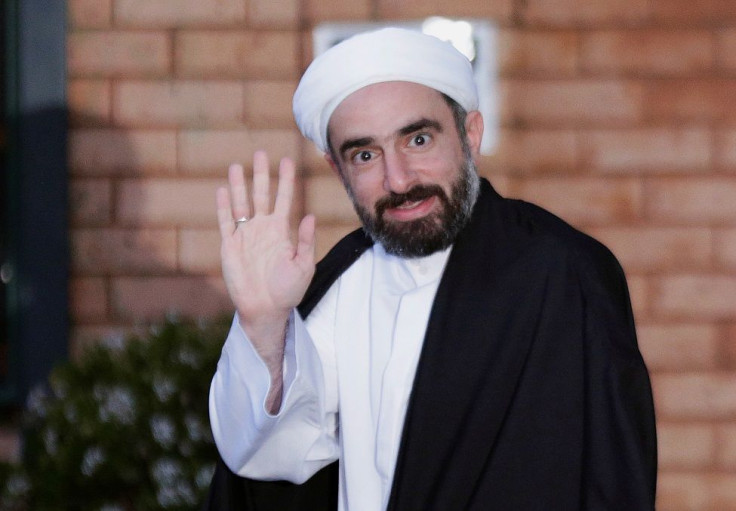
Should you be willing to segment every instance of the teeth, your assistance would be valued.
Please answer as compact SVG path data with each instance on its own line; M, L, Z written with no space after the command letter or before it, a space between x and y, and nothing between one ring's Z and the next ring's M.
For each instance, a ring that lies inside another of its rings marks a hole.
M417 206L418 204L422 202L423 201L416 201L412 202L406 202L399 206L398 207L397 209L410 209Z

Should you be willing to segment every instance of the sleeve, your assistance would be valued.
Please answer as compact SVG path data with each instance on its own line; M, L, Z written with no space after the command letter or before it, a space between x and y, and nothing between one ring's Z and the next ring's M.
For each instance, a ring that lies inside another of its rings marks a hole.
M583 507L586 511L620 509L635 511L650 511L654 509L657 466L657 451L654 409L651 386L646 366L639 351L628 291L623 271L614 259L603 276L599 274L587 281L584 314L586 399L586 430Z
M291 316L286 341L284 366L284 396L279 414L273 415L266 412L264 403L269 390L270 380L267 367L260 358L240 325L236 316L223 348L216 372L211 383L209 403L211 425L215 442L222 458L229 468L239 476L262 480L285 480L299 484L338 457L336 375L329 342L315 343L298 313L294 311ZM329 322L324 316L324 308L313 312L317 324Z

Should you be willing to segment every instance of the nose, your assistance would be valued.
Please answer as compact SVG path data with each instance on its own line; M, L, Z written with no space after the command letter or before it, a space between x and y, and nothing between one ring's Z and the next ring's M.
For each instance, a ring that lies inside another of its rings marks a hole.
M408 161L400 153L387 151L383 154L384 160L384 189L386 192L401 193L405 193L415 184L416 174L411 168Z

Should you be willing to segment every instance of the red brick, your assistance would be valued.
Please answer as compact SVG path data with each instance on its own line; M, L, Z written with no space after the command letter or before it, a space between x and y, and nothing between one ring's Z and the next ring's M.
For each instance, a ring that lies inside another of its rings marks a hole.
M637 320L646 318L649 314L648 306L649 286L650 288L649 279L641 276L633 275L627 275L627 282L634 315Z
M232 310L232 305L224 287L222 279L218 277L148 277L144 278L124 278L114 279L112 287L112 304L115 315L121 319L141 321L159 320L167 313L174 312L197 318L213 317Z
M298 67L298 39L295 33L286 31L266 31L256 32L234 31L190 31L177 34L175 41L176 53L175 58L177 73L189 77L196 76L225 78L226 77L243 77L260 79L271 78L292 78L296 76Z
M696 472L672 473L661 471L658 477L656 507L657 511L707 511L710 498L710 485L707 477Z
M180 170L186 173L205 173L210 175L225 176L227 167L234 162L241 162L246 166L250 165L254 150L263 149L268 152L274 169L281 158L287 156L293 159L298 157L300 136L296 130L265 129L261 130L247 130L243 129L224 131L185 131L180 133L178 137L178 158Z
M715 419L732 420L736 418L736 374L720 373L655 374L652 376L655 401L659 420L682 419L715 420Z
M318 228L316 235L316 256L319 261L336 243L346 235L359 227L359 223L356 217L352 223L336 223L318 222L317 226Z
M71 279L70 286L70 314L75 322L89 321L94 322L104 321L107 317L108 313L108 307L107 284L106 279L99 277L76 277Z
M216 228L207 230L203 229L185 229L180 232L178 249L180 269L186 272L211 274L217 276L221 275L220 246L220 236L219 232ZM214 209L214 200L212 206Z
M700 228L680 228L634 227L605 227L589 231L592 235L604 242L617 256L626 270L635 272L658 271L687 268L706 268L711 260L713 252L713 237L710 229Z
M146 0L116 0L114 13L116 24L140 27L159 27L163 28L197 26L225 26L241 24L246 21L246 0L157 0L153 2Z
M210 230L200 229L186 229L181 231L179 247L180 261L180 268L185 271L200 273L211 273L220 274L219 250L220 242L219 233L216 223L206 225ZM292 233L295 240L297 227L305 215L304 210L304 200L302 188L297 181L294 192L289 220ZM274 204L278 184L275 176L270 188L270 204ZM215 198L213 194L211 207L213 215L215 214ZM227 184L224 175L222 180L217 182L218 186ZM202 247L213 243L214 245ZM251 176L246 176L249 181Z
M295 129L295 124L292 112L292 98L296 87L296 83L289 81L258 80L245 82L244 105L244 114L247 125L252 128L282 128Z
M335 175L330 176L321 176L311 177L306 180L306 188L305 207L307 212L314 214L320 223L335 222L348 223L353 221L356 217L352 203L348 197L342 183Z
M496 172L489 171L482 169L478 170L480 176L484 177L490 181L494 189L500 194L505 197L510 197L512 193L512 177Z
M731 128L721 129L717 128L715 133L714 166L721 169L732 172L736 169L736 129Z
M736 216L736 182L732 179L719 178L699 179L682 177L653 182L647 187L646 202L646 209L648 217L653 221L686 224L700 224L704 223L721 224L732 224Z
M71 169L75 172L87 175L113 175L137 173L171 173L175 170L176 160L176 139L173 131L132 130L112 129L76 129L71 132L69 140L69 157Z
M106 179L73 179L70 183L69 197L70 225L94 226L99 225L106 225L112 220L112 183Z
M110 32L94 32L71 33L67 38L68 69L71 76L103 77L112 76L160 76L168 73L171 67L171 45L167 34L160 32L124 32L118 31Z
M706 79L685 79L659 80L649 82L646 89L646 111L647 117L657 121L689 120L696 121L726 120L736 118L736 79L704 78Z
M712 69L714 62L714 47L712 34L703 30L679 30L651 29L615 30L593 32L582 38L581 53L582 68L586 71L597 73L631 73L639 75L672 75L704 72Z
M653 17L652 21L656 23L681 23L687 25L697 25L715 23L722 24L736 19L736 4L730 0L699 0L695 3L691 0L653 0L651 5Z
M315 24L324 21L340 20L341 21L365 21L371 17L372 3L370 0L308 0L302 3L302 14L305 20Z
M657 492L657 511L736 511L736 487L733 473L710 473L706 472L698 473L693 471L669 473L665 471L660 474Z
M736 277L728 274L683 274L664 277L658 285L652 298L653 306L658 313L672 317L722 319L736 319L736 307L734 307L734 298L736 294Z
M608 172L643 173L703 170L707 170L711 162L711 134L706 128L646 128L619 130L600 130L583 132L580 137L581 165L586 168Z
M112 0L67 0L67 17L70 28L75 29L102 28L110 26L112 21Z
M574 130L554 129L521 130L501 129L499 136L499 142L496 150L492 157L494 167L504 172L517 174L558 173L569 172L577 167L577 138Z
M527 0L520 9L522 18L525 22L537 25L570 26L606 25L637 24L648 20L650 13L650 0Z
M310 175L335 175L333 170L325 159L325 154L320 150L310 141L302 137L297 130L298 135L298 139L301 158L301 163L308 171Z
M571 75L576 72L579 66L579 35L571 31L538 31L502 29L498 36L498 69L503 76L536 74L545 75Z
M436 16L487 18L505 20L510 19L513 12L513 0L500 0L489 2L480 2L476 0L455 0L451 2L440 0L405 0L398 2L394 0L377 0L377 13L380 18L387 19L413 19ZM323 4L322 0L310 0L310 5ZM331 0L336 6L338 0Z
M118 84L115 88L114 115L117 123L130 126L168 127L195 126L199 127L236 126L242 123L242 116L244 101L244 92L242 84L235 82L209 81L127 81Z
M69 107L72 126L70 145L70 219L73 248L80 239L106 244L108 253L96 253L100 263L74 259L70 306L73 314L72 351L108 335L121 336L147 321L158 321L170 307L197 315L232 310L220 277L213 189L225 181L227 163L238 160L248 165L254 149L265 146L275 161L283 153L299 158L299 171L305 175L303 200L320 213L317 238L319 255L358 223L342 188L320 154L294 130L290 109L291 92L311 46L310 20L416 19L425 10L492 19L503 27L497 40L502 83L502 127L496 153L479 159L480 172L507 194L537 200L609 244L626 268L642 352L654 378L660 436L660 473L657 511L736 511L736 435L731 424L736 420L736 326L733 276L736 263L736 189L733 178L736 161L736 30L728 25L733 1L631 0L532 0L512 3L465 0L451 4L359 0L316 2L248 0L228 15L206 7L213 1L117 2L115 19L110 15L111 1L70 0ZM180 102L142 90L138 102L122 98L127 86L171 78L172 88L206 78L208 88L236 79L243 87L242 103L228 111L213 98ZM89 234L124 231L140 224L146 232L178 233L173 253L166 249L166 267L155 268L140 244L129 249L130 270L99 270L120 263L120 238ZM164 44L141 45L147 53L136 55L120 35L149 37ZM107 129L114 123L139 127L133 131ZM116 132L119 137L94 135L82 144L74 137ZM650 17L654 1L657 15L673 21L658 23ZM195 31L170 30L186 25Z
M736 479L736 473L732 471L728 473L716 475L711 481L711 486L712 496L709 511L732 511L736 510L736 484L733 483Z
M514 195L538 204L576 225L597 225L628 221L639 216L642 200L641 186L634 180L623 179L619 180L584 178L530 178L514 186Z
M167 273L175 271L177 262L177 237L175 231L158 229L134 230L114 228L104 229L80 229L72 232L71 243L72 267L77 272L87 275L147 275Z
M719 347L720 336L718 328L710 324L702 323L647 324L639 322L637 329L640 349L650 371L678 371L713 370L718 367L720 354Z
M722 352L724 360L722 360L723 366L736 371L736 323L732 323L726 330L726 332L722 341Z
M78 79L69 81L67 92L67 103L69 111L70 123L77 126L99 126L109 124L111 119L111 85L109 80L92 80Z
M716 440L714 428L707 424L669 424L665 423L658 426L657 431L659 465L660 469L686 469L709 468L712 464L716 454Z
M718 464L721 468L733 471L736 471L736 425L732 424L723 424L717 428L718 449L717 454Z
M716 261L729 268L736 268L736 228L716 232L715 241L715 247Z
M501 118L508 123L528 123L540 126L552 124L559 125L570 125L610 123L619 124L636 122L641 118L643 107L643 90L641 85L633 82L620 81L576 80L552 80L546 81L513 80L502 82Z
M223 183L218 180L137 179L123 181L118 188L117 202L117 219L126 226L140 225L155 226L212 227L217 225L214 201L216 188Z
M717 33L717 48L718 66L726 70L732 71L736 70L736 28L730 27L725 27Z
M250 25L258 27L296 27L299 21L299 12L300 4L299 0L249 0L247 3L247 14Z

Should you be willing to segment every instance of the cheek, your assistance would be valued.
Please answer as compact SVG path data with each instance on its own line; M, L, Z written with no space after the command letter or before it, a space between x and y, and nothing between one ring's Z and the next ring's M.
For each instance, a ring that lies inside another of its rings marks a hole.
M426 164L422 169L423 181L428 184L435 184L439 185L443 188L447 188L455 179L462 163L461 160L447 157L448 158L437 159Z
M380 198L386 194L383 188L383 181L381 176L374 172L361 172L351 177L349 183L354 197L362 206L371 206Z

